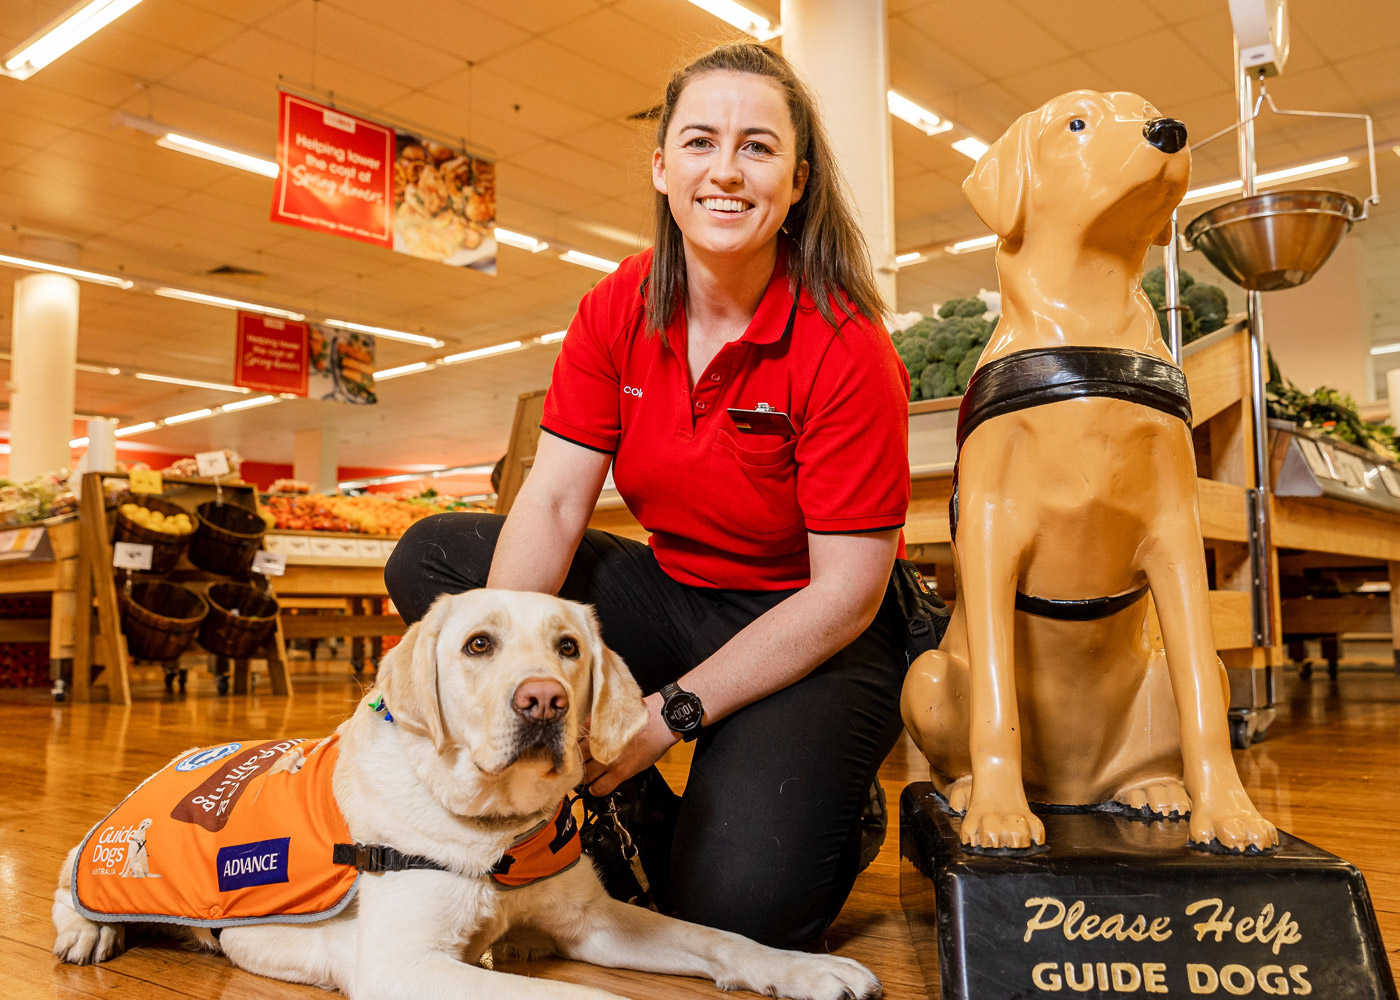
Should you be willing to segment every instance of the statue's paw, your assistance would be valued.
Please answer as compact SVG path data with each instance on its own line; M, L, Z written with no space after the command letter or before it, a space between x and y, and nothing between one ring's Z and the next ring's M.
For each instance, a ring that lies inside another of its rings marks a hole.
M967 847L977 849L1026 849L1045 844L1045 832L1043 822L1026 808L1010 810L983 810L974 805L968 808L961 827L960 840Z
M971 799L972 783L971 775L956 779L947 789L946 797L950 811L960 815L966 813Z
M1130 809L1151 817L1183 818L1191 814L1191 800L1182 782L1174 778L1159 778L1137 783L1124 788L1114 795L1114 800Z
M1209 850L1222 850L1230 853L1261 852L1277 847L1279 842L1276 827L1252 808L1238 808L1216 812L1198 805L1191 818L1190 839L1193 845Z

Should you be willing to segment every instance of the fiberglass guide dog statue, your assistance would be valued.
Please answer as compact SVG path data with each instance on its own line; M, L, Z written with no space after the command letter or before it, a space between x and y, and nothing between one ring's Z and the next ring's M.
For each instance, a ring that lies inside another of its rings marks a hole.
M578 863L577 832L563 802L584 773L578 741L590 716L590 751L601 761L612 760L646 720L640 691L622 661L605 646L588 607L540 594L481 590L440 598L381 664L379 684L329 739L224 745L183 754L140 787L68 855L54 897L55 955L73 963L104 962L124 949L126 924L159 924L191 946L224 953L243 970L283 980L339 988L351 998L515 997L600 1000L614 995L588 987L497 973L476 964L493 944L535 954L551 953L604 966L710 978L720 987L817 1000L878 996L880 980L852 959L774 950L732 933L687 923L608 898L590 862ZM257 800L270 800L281 835L217 849L181 866L189 840L219 828L243 840ZM140 840L144 870L134 873L121 857L130 839ZM180 781L177 806L148 794ZM322 791L297 792L307 803L291 802L289 788L320 780ZM269 898L293 914L269 923ZM156 901L140 911L129 908L136 897Z
M1003 315L967 389L960 414L952 515L959 597L942 647L915 660L902 693L902 712L908 731L929 761L934 786L963 817L961 842L974 849L1021 849L1044 843L1044 828L1028 801L1084 807L1114 803L1148 816L1190 815L1190 842L1231 851L1273 848L1278 833L1253 807L1233 765L1227 723L1228 684L1213 643L1185 378L1170 356L1140 282L1148 247L1172 239L1171 214L1188 187L1190 164L1184 127L1134 94L1075 91L1021 117L982 157L963 187L974 209L996 234ZM1151 649L1145 622L1150 589L1167 650Z

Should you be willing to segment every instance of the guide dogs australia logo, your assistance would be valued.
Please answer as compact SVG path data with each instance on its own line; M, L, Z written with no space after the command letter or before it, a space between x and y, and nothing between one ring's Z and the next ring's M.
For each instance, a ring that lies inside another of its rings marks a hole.
M204 748L190 753L176 764L176 770L180 772L189 772L212 764L236 752L241 748L242 744L235 742L219 746Z
M224 892L256 886L288 882L288 860L289 836L220 848L216 859L219 891Z
M90 861L94 864L93 873L97 874L139 878L163 877L150 871L146 839L147 831L153 822L150 818L144 818L137 826L105 827L94 841Z

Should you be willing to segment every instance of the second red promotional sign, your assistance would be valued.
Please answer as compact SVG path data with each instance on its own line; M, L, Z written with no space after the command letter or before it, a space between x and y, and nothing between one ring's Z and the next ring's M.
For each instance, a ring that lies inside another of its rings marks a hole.
M348 237L387 248L393 246L392 212L394 189L395 132L390 128L281 92L277 154L279 169L271 217L273 221Z
M308 389L308 325L303 322L293 322L240 311L238 315L234 384L257 391L283 393L306 396Z

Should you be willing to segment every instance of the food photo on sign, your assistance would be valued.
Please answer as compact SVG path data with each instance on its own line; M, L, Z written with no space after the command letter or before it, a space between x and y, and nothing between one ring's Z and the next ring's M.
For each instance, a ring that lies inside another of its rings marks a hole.
M495 274L497 249L494 233L496 209L495 164L457 149L405 133L397 133L393 175L394 204L393 221L393 250L420 258Z
M334 329L318 324L311 324L309 328L309 370L307 384L307 394L309 398L363 405L377 404L374 378L376 346L374 336L360 332Z

